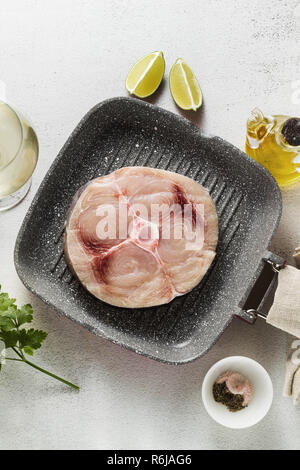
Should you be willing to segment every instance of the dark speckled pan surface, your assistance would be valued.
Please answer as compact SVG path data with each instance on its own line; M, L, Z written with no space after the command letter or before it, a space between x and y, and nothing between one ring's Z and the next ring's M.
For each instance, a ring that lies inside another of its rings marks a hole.
M55 160L42 183L25 218L17 239L15 250L15 263L18 274L25 286L58 311L98 335L152 358L171 363L184 363L203 355L215 342L234 316L241 316L242 300L262 269L263 259L270 257L268 247L279 220L281 212L281 196L277 185L269 173L239 150L221 138L204 136L198 128L183 118L160 108L132 98L115 98L98 104L80 122ZM155 167L175 171L195 179L208 189L217 206L220 227L219 240L216 259L204 279L191 293L177 298L168 305L152 308L132 310L113 307L95 298L87 292L73 276L67 266L63 250L63 229L68 206L78 188L95 177L107 174L121 167L134 165Z

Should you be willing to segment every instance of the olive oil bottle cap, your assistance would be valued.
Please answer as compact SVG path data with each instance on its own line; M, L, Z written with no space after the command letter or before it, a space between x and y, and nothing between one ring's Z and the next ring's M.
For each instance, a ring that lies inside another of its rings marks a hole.
M281 132L284 139L286 143L292 146L299 146L300 144L300 118L290 118L285 121L282 127Z

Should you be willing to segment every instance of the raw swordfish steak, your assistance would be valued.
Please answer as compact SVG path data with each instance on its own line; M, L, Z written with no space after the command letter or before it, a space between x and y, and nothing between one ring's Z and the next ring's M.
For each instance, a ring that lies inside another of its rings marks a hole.
M167 303L176 297L191 291L203 278L214 258L218 237L218 219L214 203L206 189L192 179L173 172L145 167L127 167L91 181L77 192L71 205L66 223L64 246L68 264L85 288L96 297L112 305L129 308L149 307Z

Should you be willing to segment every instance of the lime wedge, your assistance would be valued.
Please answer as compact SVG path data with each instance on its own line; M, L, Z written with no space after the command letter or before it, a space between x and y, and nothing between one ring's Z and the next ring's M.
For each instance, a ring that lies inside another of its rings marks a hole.
M165 65L163 54L160 50L147 55L138 61L131 69L126 80L126 88L130 94L133 94L140 98L144 98L154 93L160 84L164 75Z
M201 89L197 80L194 74L188 65L180 58L178 58L172 67L169 80L171 93L174 100L179 107L185 110L192 110L196 111L202 104L202 94Z

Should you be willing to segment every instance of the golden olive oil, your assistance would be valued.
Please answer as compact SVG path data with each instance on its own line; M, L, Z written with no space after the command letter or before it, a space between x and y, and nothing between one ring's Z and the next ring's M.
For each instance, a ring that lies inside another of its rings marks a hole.
M262 165L273 175L280 187L285 187L300 182L300 119L282 115L264 116L260 110L256 108L252 112L251 116L247 122L247 132L245 149L247 154Z

